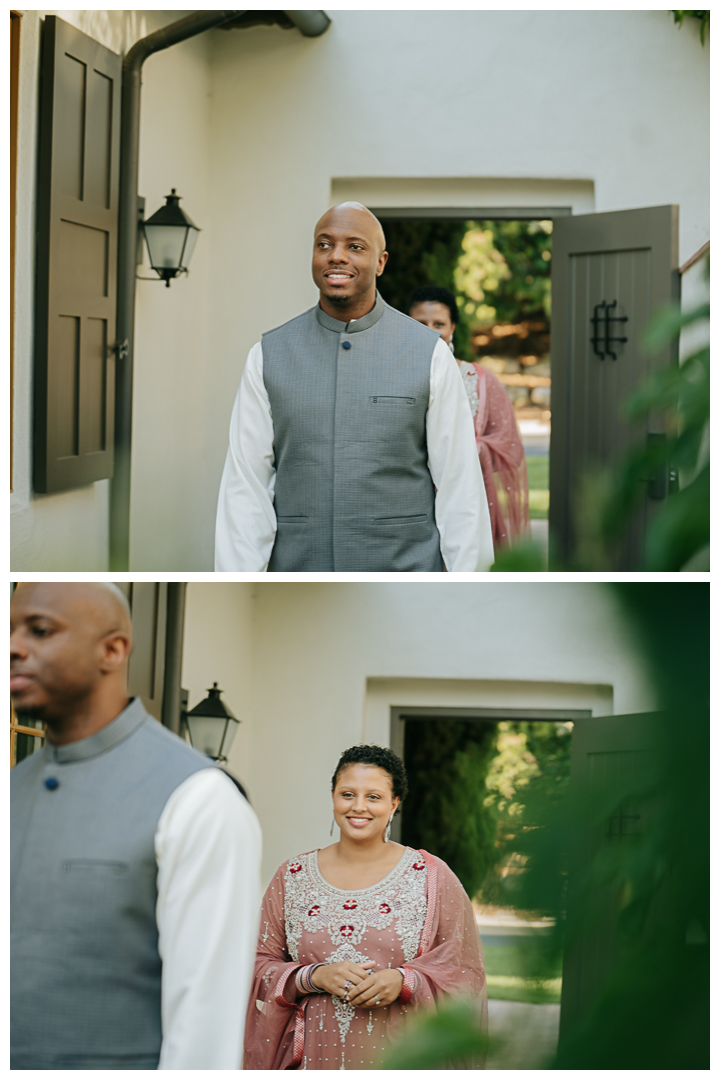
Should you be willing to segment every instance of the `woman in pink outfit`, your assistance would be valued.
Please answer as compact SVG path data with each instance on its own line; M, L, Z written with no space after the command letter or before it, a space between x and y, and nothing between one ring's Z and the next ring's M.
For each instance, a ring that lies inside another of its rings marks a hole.
M499 379L481 364L457 361L474 420L476 440L489 505L495 549L516 539L529 530L528 483L525 456L511 401ZM455 298L449 290L434 286L426 286L415 290L411 296L408 311L410 316L439 333L451 348L453 334L459 315Z
M390 1042L402 1029L405 1016L452 995L473 997L484 1023L487 1009L482 949L472 906L457 877L443 861L424 851L408 848L389 840L390 822L408 786L402 761L390 749L365 744L344 752L332 780L333 824L340 828L339 842L300 855L280 865L263 899L257 955L245 1033L245 1069L369 1069L379 1065Z

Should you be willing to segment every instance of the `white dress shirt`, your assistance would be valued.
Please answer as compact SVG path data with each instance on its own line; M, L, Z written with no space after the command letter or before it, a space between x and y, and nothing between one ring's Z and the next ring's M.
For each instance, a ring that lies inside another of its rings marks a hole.
M428 466L436 488L435 513L443 559L448 572L487 571L494 560L491 523L472 420L457 363L445 342L439 338L431 359L429 404L426 415ZM263 380L263 358L261 342L250 349L231 416L229 447L220 488L216 525L215 570L219 572L267 572L277 528L274 507L274 431L269 398Z
M218 769L206 768L192 775L173 792L162 812L155 835L158 895L156 914L162 970L161 994L162 1040L159 1069L240 1069L242 1065L244 1026L256 948L261 896L260 883L261 832L256 815L229 778Z

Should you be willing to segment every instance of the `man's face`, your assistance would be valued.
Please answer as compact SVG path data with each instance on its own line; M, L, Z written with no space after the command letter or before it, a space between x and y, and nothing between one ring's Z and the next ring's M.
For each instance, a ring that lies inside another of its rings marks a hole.
M319 222L315 233L312 266L313 280L323 296L333 305L342 306L348 305L371 292L374 288L376 279L383 271L387 258L387 253L383 251L381 235L371 216L360 211L346 208L329 212Z
M87 697L101 675L105 650L105 636L97 619L88 618L88 611L81 594L71 592L77 586L54 584L50 586L39 583L22 585L14 593L11 602L10 692L17 714L29 713L40 719L49 720L62 716L75 704Z

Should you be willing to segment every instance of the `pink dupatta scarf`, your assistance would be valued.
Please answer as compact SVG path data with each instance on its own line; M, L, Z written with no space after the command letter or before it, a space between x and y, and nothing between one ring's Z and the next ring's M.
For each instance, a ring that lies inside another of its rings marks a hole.
M495 375L479 363L472 363L478 375L478 410L474 419L476 440L488 500L495 548L509 543L529 530L528 486L527 470L522 440L518 429L512 404L503 386Z
M415 989L408 1003L402 1005L398 999L387 1007L387 1031L389 1039L401 1033L406 1014L430 1007L446 998L460 996L474 998L483 1029L487 1031L487 1003L484 961L474 911L457 877L443 861L421 850L427 865L427 912L415 958L404 964L405 970L415 974ZM296 963L289 958L284 925L284 877L288 867L299 865L297 861L279 868L264 897L254 979L251 991L245 1033L245 1069L296 1069L302 1064L306 1042L306 1014L311 995L296 1001L294 973L302 966L303 956Z

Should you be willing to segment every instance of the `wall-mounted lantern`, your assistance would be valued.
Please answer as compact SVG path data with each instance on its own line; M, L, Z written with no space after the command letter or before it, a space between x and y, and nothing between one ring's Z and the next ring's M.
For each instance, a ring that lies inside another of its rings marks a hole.
M213 687L208 692L208 696L191 710L183 713L183 719L187 727L191 744L196 749L217 761L227 761L227 756L240 723L220 698L222 692L215 681Z
M185 212L179 206L180 198L173 187L170 195L166 196L166 204L142 224L151 266L169 288L171 280L181 273L187 273L190 260L200 231Z

